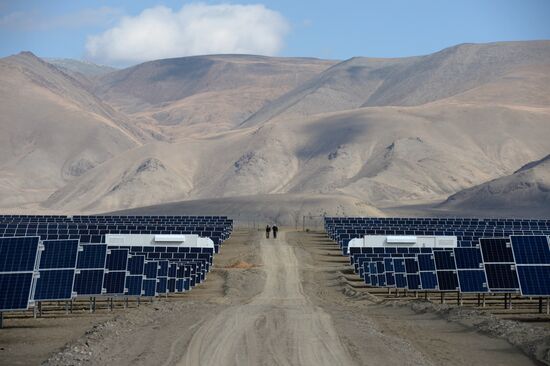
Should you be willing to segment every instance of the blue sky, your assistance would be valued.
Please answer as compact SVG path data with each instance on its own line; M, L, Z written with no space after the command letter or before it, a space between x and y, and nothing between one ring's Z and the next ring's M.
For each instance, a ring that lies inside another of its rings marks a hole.
M372 0L308 1L203 1L199 3L190 1L86 1L82 0L62 1L0 1L0 57L28 50L45 57L69 57L122 66L153 58L181 56L202 53L253 53L287 56L305 56L338 59L346 59L354 56L395 57L430 53L455 44L467 42L488 42L510 40L550 39L550 0L463 0L459 1L435 0L396 0L376 1Z

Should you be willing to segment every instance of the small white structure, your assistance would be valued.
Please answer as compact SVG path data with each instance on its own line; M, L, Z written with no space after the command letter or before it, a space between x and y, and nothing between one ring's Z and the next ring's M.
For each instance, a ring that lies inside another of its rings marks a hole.
M168 234L106 234L105 241L107 245L116 246L163 246L186 247L191 247L214 248L214 242L209 238L200 237L194 234Z
M457 236L398 236L376 235L368 235L361 238L351 239L348 245L348 254L349 252L349 248L354 247L420 247L418 248L427 247L450 248L457 247L458 241Z

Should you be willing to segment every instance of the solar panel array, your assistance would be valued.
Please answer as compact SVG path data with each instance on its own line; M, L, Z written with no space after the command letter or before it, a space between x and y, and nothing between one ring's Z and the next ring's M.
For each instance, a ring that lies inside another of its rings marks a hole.
M525 296L550 296L550 238L550 220L525 220L497 219L491 220L430 218L414 219L402 218L325 218L325 228L330 238L337 242L345 255L349 255L351 264L367 285L381 287L415 290L438 291L459 291L465 293L520 293ZM348 249L348 242L354 238L361 238L366 235L419 235L458 236L459 248L429 248L388 246L382 247L352 247Z
M0 311L26 310L35 301L58 301L69 300L78 296L124 296L155 296L162 294L187 291L204 281L212 265L214 256L232 231L232 221L224 217L212 216L39 216L0 215ZM111 246L104 243L105 234L193 234L213 239L214 248L171 246Z
M233 226L232 220L222 216L196 216L191 217L185 216L34 216L0 215L0 237L29 236L38 236L43 240L64 240L73 239L78 240L82 243L105 243L105 234L194 234L212 239L217 253L221 244L230 236Z
M507 238L511 236L542 235L550 236L550 220L510 219L487 219L465 218L348 218L326 217L325 222L325 228L330 238L336 241L343 250L343 254L347 256L347 245L352 238L361 238L366 235L424 235L447 236L457 236L459 247L470 247L478 245L480 238Z

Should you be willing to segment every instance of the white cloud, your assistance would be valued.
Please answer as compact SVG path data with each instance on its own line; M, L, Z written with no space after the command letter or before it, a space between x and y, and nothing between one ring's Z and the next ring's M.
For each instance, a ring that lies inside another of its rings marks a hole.
M162 6L147 9L134 17L125 17L114 27L101 34L88 37L86 48L88 58L95 61L111 64L128 64L164 58L206 54L220 54L224 53L274 55L283 47L283 39L289 29L289 24L281 14L262 5L235 5L231 4L211 5L199 3L185 5L178 11Z

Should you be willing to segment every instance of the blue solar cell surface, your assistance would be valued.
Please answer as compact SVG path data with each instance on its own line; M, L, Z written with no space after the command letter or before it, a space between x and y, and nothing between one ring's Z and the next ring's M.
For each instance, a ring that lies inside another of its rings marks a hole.
M395 276L394 272L385 272L386 282L386 286L389 287L395 287Z
M142 286L143 290L143 296L149 296L147 297L157 296L156 287L157 283L157 279L144 279L143 282Z
M102 294L104 275L104 269L84 269L76 273L74 282L73 291L77 293L77 296L92 295L100 295Z
M27 273L4 273L0 274L0 311L21 310L27 310L32 287L33 277L32 271Z
M434 256L437 270L452 270L456 269L456 266L454 256L452 251L450 250L442 250L438 251L434 251Z
M47 240L43 242L44 249L40 255L40 262L39 266L40 270L49 269L62 269L75 268L76 266L79 241L77 240Z
M418 254L417 256L418 266L420 271L435 271L435 263L433 254Z
M109 253L107 254L106 269L113 271L126 271L127 267L128 255L128 249L109 249Z
M125 293L125 283L126 271L115 271L111 272L105 273L103 286L106 291L106 294L119 294L121 295Z
M480 269L483 262L481 252L478 248L454 248L454 254L456 266L457 269Z
M394 272L393 260L392 258L385 258L384 261L384 266L386 271Z
M161 277L157 279L157 284L156 289L157 293L162 294L167 293L167 278L165 277Z
M393 258L394 271L397 272L404 273L406 272L405 263L405 259L401 258Z
M73 286L75 271L74 269L63 269L59 270L48 270L40 271L40 276L36 281L36 285L33 299L36 301L70 300L72 298Z
M14 237L10 238L0 238L0 273L5 272L25 272L34 271L39 241L39 237Z
M487 281L485 271L481 269L474 269L470 270L459 270L458 275L460 291L466 293L481 293L488 292Z
M517 268L517 273L519 280L521 294L525 296L550 296L550 265L519 265Z
M130 296L141 296L142 293L143 275L129 275L127 276L126 277L126 284L125 286L127 290L125 294L125 295Z
M105 268L106 263L107 249L107 244L86 244L81 246L83 250L78 253L77 268L82 269L101 269Z
M410 290L417 290L421 289L421 285L420 276L419 274L407 274L407 288Z
M417 260L414 258L405 258L405 263L406 273L409 274L413 274L418 273L419 269Z
M147 279L155 279L157 278L158 266L158 262L154 261L149 261L145 263L144 268L144 274Z
M481 238L480 241L480 245L483 257L483 261L486 263L513 263L514 261L512 249L508 238Z
M457 272L453 270L438 270L437 275L439 290L442 291L455 291L459 289L458 281Z
M420 272L421 286L422 289L427 290L434 290L438 288L438 285L437 276L435 272Z
M127 271L132 275L143 275L144 272L145 258L143 255L132 255L128 260Z
M168 275L168 270L169 262L166 260L161 260L163 261L158 261L159 268L157 274L158 277L167 277Z
M519 290L519 285L517 275L513 264L504 264L500 263L494 264L489 264L485 263L485 271L487 278L487 283L490 291L512 291Z
M395 286L402 289L407 288L407 279L405 274L403 273L395 273Z
M550 265L550 245L546 236L512 236L511 240L513 252L516 264L531 264Z

